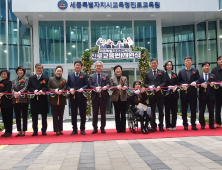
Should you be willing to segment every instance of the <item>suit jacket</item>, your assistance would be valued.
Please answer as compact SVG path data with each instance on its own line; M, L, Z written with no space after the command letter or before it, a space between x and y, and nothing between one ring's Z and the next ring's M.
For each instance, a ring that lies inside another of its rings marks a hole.
M74 88L76 90L81 89L79 88L86 89L88 88L88 75L86 73L80 72L79 77L77 77L75 76L75 72L72 73L68 75L67 86L67 90L71 90L69 89ZM78 92L76 91L74 95L79 99L77 100L82 100L86 101L86 97L84 97L82 92ZM74 100L72 94L70 94L70 99L71 101Z
M124 43L124 48L129 48L129 45Z
M112 48L110 47L115 48L114 45L109 44L108 43L106 47L108 48Z
M50 77L48 83L48 87L49 91L55 91L56 89L64 91L66 91L66 79L65 79L61 77L60 81L58 82L56 78L54 77ZM49 105L58 105L58 99L59 101L59 105L66 105L66 96L56 94L55 97L49 97Z
M110 87L110 79L108 74L101 72L101 82L100 86L103 87L103 86ZM89 80L89 86L90 88L94 88L98 87L97 82L97 73L93 73L95 74L90 75ZM109 94L107 90L103 91L105 90L101 90L101 98L102 96L104 100L108 100L109 98ZM92 90L91 99L93 100L95 99L97 95L100 95L97 92L93 91Z
M18 92L20 91L21 93L28 92L27 85L28 87L29 78L28 77L24 77L21 79L19 79L25 81L20 83L17 77L16 79L12 80L12 90L11 88L12 93ZM29 102L27 94L26 96L25 94L24 98L18 97L18 103L27 103ZM12 99L12 103L15 104L16 102L16 98L13 97Z
M0 93L11 93L12 82L8 79L4 80L2 80L1 79L0 84L2 84L3 86L4 87L0 86ZM10 100L11 96L8 96L8 99L4 94L1 98L1 108L5 108L12 107L12 100L11 98Z
M111 101L113 102L117 102L119 100L119 96L120 98L120 100L123 101L127 101L127 95L126 90L122 90L118 90L116 86L121 85L123 88L123 86L127 86L127 78L125 76L121 76L120 78L120 82L118 84L117 77L115 76L113 77L111 77L110 82L110 86L112 87L116 87L114 88L113 88L113 92L111 97ZM121 91L121 95L120 95L120 91Z
M114 48L124 48L124 46L122 45L119 46L118 44L114 46L116 47Z
M145 92L143 93L142 93L138 96L138 95L134 94L132 96L128 96L128 98L127 99L131 106L130 106L133 112L136 112L138 108L134 107L140 103L145 104L143 105L147 105L146 100L147 100L147 96ZM140 100L139 102L138 97L140 98Z
M191 68L191 73L189 82L188 80L186 72L186 71L185 67L184 69L180 70L178 74L178 83L179 85L186 84L191 84L192 82L196 82L197 84L197 80L201 77L199 75L199 71L197 69L193 68ZM193 98L197 98L197 88L196 88L193 86L189 86L187 90L187 94L185 90L180 90L180 94L181 98L191 97Z
M165 74L163 70L157 69L157 76L155 80L153 74L152 70L150 70L146 73L144 82L144 86L147 88L152 85L154 85L156 87L161 86L159 87L164 87L166 83L166 79ZM159 97L164 97L164 95L162 95L161 91L158 91L157 94ZM152 95L148 97L153 97L153 95Z
M218 67L213 68L211 72L213 74L216 76L217 81L222 81L222 69L220 69L220 66L216 66ZM221 96L222 92L222 87L219 86L219 89L216 90L216 98L221 100L222 98L222 94Z
M34 114L47 114L49 112L48 107L48 102L47 95L39 95L38 98L36 94L35 97L30 100L31 106L31 113ZM36 90L40 91L41 89L44 93L44 91L48 91L48 77L42 74L42 75L39 80L38 80L36 75L30 76L29 79L28 88L29 92L34 92Z
M171 75L171 79L169 76L167 72L165 72L166 81L166 85L164 86L173 86L178 85L178 78L176 73L172 72ZM178 98L179 96L177 89L174 93L173 91L172 88L169 94L170 95L165 96L165 99L170 98L170 96L173 96L174 98ZM166 89L164 90L169 90L167 89Z
M215 99L215 91L216 91L213 86L212 88L209 83L207 86L206 93L203 87L199 86L199 100L202 100L207 98L207 95L209 95L210 99L213 100ZM216 76L213 74L209 73L208 76L208 82L216 82L217 80L216 81ZM205 77L204 79L203 74L201 74L199 79L198 79L197 83L200 84L205 82Z

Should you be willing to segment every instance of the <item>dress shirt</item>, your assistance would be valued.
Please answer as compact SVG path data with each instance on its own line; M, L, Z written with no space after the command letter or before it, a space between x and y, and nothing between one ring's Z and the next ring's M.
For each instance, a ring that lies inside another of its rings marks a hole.
M41 75L37 75L36 73L37 80L39 80L41 78L42 74ZM38 77L39 77L39 78L38 79Z
M205 73L203 73L203 77L206 83L207 82L208 82L209 80L208 76L209 77L208 73ZM207 74L207 80L206 82L206 77L205 79L206 74Z

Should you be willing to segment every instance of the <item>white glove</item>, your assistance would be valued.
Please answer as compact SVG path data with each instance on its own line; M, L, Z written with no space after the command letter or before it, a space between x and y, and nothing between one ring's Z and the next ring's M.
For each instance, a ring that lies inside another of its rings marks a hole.
M168 86L168 89L173 89L175 87L173 86Z
M39 92L39 96L40 95L44 94L42 90L40 90Z
M222 83L219 83L220 87L222 87Z
M173 86L173 91L174 93L177 89L177 86Z
M187 84L182 84L182 87L187 87L189 85Z
M157 93L160 89L160 86L159 86L156 88L155 89Z
M215 82L211 82L210 85L212 88L215 84Z
M0 93L0 97L2 97L4 94L5 93Z
M105 86L101 89L106 90L107 90L107 87Z
M196 82L193 82L189 85L193 86L196 86Z
M74 88L71 88L70 91L71 94L73 95L75 93Z
M207 88L207 84L205 83L201 83L201 87L206 88Z
M120 85L118 85L117 88L119 90L121 90L122 86Z
M133 92L138 95L139 93L140 95L140 90L137 90Z
M96 87L96 92L99 93L101 92L101 87Z
M151 89L155 88L154 87L154 85L148 87Z
M58 89L55 89L55 94L58 94Z
M58 93L60 96L62 94L62 90L59 90Z
M18 98L18 93L16 92L14 92L14 97L17 98Z
M122 89L122 90L126 90L127 88L127 86L123 86Z
M36 95L38 95L38 90L35 90L34 93Z
M80 92L83 92L83 89L81 88L78 90L76 91Z

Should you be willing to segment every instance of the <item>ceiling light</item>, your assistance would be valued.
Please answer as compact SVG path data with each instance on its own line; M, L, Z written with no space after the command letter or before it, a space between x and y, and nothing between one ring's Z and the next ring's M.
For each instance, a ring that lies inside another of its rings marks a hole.
M13 31L18 31L18 29L13 29Z
M72 48L75 48L77 46L73 45L72 44Z
M147 44L150 44L150 42L147 42Z
M68 55L71 55L70 51L69 53L68 51Z
M0 42L0 45L3 45L3 42Z
M220 35L219 38L222 38L222 35Z
M71 34L74 34L73 30L72 32L71 30Z
M7 50L4 50L5 53L7 53Z

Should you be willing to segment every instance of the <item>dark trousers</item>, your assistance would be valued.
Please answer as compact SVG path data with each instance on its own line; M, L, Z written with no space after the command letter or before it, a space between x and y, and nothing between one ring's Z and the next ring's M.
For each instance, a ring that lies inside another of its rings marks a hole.
M172 128L176 127L177 116L178 102L178 98L176 98L172 95L169 96L164 98L165 112L165 116L166 128Z
M27 125L28 109L28 103L17 103L15 104L14 105L14 110L16 118L17 131L27 131ZM21 128L21 112L22 114L23 124L23 128Z
M12 107L2 108L1 109L2 113L2 117L5 129L5 133L12 133L13 116L13 107L11 106Z
M152 128L156 128L157 126L156 121L155 123L156 117L155 113L156 105L157 105L159 113L159 125L158 125L161 129L163 126L163 120L164 114L163 112L164 98L162 98L156 95L152 96L154 97L149 98L150 105L151 109L152 116L151 120L151 124Z
M104 129L106 125L106 109L108 100L104 100L104 98L103 97L99 97L99 94L97 94L96 98L93 100L92 101L93 117L93 124L92 124L94 129L98 129L97 122L98 124L98 112L100 108L101 118L101 125L100 129Z
M38 114L32 114L32 118L33 126L32 124L33 130L36 134L38 131ZM47 128L47 114L41 114L42 118L42 126L41 130L42 132L46 132Z
M222 99L216 98L216 102L215 103L216 107L215 114L216 123L219 125L221 125L221 113Z
M53 118L53 126L54 132L59 132L63 131L63 118L65 105L51 105L52 114Z
M78 130L77 123L77 119L78 109L79 109L81 121L80 128L80 130L85 130L86 114L86 107L87 105L86 100L80 100L77 98L77 94L74 100L73 98L71 101L71 108L72 122L73 130L77 131Z
M207 96L207 98L203 100L204 99L200 99L199 102L199 121L201 125L201 126L205 126L205 120L204 115L206 106L206 104L209 112L209 126L214 126L214 101L216 100L211 100L209 96Z
M195 98L189 97L185 98L181 98L182 112L183 126L186 126L184 127L188 126L187 117L188 104L190 105L191 115L191 124L192 126L196 126L196 115L197 99L194 97Z
M125 131L126 129L126 111L127 101L121 101L119 97L119 100L117 102L113 102L115 111L115 116L116 130L119 131Z

